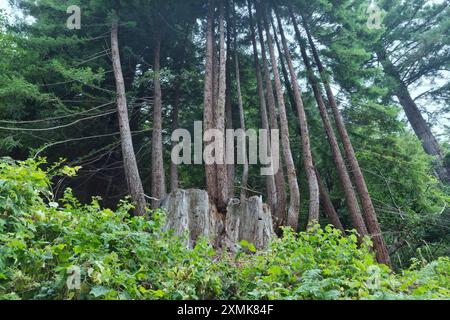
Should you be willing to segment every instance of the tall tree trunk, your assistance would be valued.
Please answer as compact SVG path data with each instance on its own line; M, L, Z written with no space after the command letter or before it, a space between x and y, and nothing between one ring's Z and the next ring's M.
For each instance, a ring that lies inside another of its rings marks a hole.
M152 183L151 194L152 198L158 199L160 200L152 200L152 206L155 210L159 205L160 201L166 197L166 190L165 175L163 157L162 126L162 94L160 80L160 61L161 39L160 31L156 31L156 35L154 55L154 101L153 120L152 143Z
M226 123L226 130L234 129L233 118L232 80L232 72L233 55L228 53L227 57L226 76L226 101L225 105ZM232 164L227 164L228 186L228 198L234 198L235 194L235 167L234 163ZM225 5L226 6L227 26L227 47L231 54L232 41L232 24L230 23L231 17L230 17L232 9L230 7L230 3L228 0ZM233 2L231 2L231 6L235 6ZM235 46L234 51L238 50Z
M383 48L379 47L377 51L378 58L383 66L385 73L395 81L396 85L394 92L403 108L408 120L412 127L416 135L421 141L425 152L430 155L436 157L434 163L434 167L437 177L444 183L450 183L450 168L446 168L444 164L444 156L438 141L432 132L428 124L425 120L417 105L411 96L407 87L401 78L400 74L396 68L392 63Z
M284 51L285 58L287 62L288 68L291 78L291 83L293 87L294 97L300 124L304 163L308 184L310 201L309 210L309 225L312 226L319 222L320 203L320 198L319 187L313 162L310 139L310 135L306 115L299 85L297 79L297 74L294 68L284 32L281 20L277 11L275 11ZM274 33L278 32L274 27Z
M172 108L172 133L179 128L179 106L181 94L181 82L180 75L178 75L176 80L174 94L174 99ZM176 164L175 165L171 160L170 165L170 188L171 192L176 191L179 187L179 181L178 168ZM176 142L172 142L172 148L176 146Z
M217 171L217 185L218 189L217 192L218 196L217 203L217 207L220 212L226 212L229 197L228 190L228 176L227 167L225 163L226 158L225 129L225 112L226 80L226 68L227 54L225 46L225 32L224 1L220 0L219 17L219 50L220 54L219 59L219 84L216 125L216 129L223 133L223 138L221 142L222 149L219 153L220 163L216 165Z
M280 44L278 37L276 33L274 33L273 37L276 45L279 60L284 82L284 86L286 89L289 98L289 102L292 110L295 115L298 116L294 95L293 90L292 92L292 87L288 71L286 67L285 60L283 56L283 50ZM276 28L273 19L272 15L270 15L270 21L273 29L275 30ZM300 127L298 127L299 134L301 137L301 132Z
M311 35L307 22L304 16L302 16L305 30L320 74L322 79L335 120L338 131L343 143L345 151L356 186L357 191L358 191L363 209L364 217L367 228L372 239L378 262L383 263L387 265L391 265L389 254L378 221L372 201L363 175L349 136L343 119L336 102L324 68Z
M214 0L208 0L207 36L206 49L205 75L204 92L204 131L216 128L215 127L214 114L214 96L215 98L214 74L215 63L214 52ZM215 166L214 164L206 164L205 169L207 189L210 199L215 203L217 199L217 178Z
M117 103L121 142L122 154L124 166L125 176L128 188L135 206L134 215L144 216L146 212L146 203L144 191L139 173L133 145L128 115L127 103L123 76L120 57L118 38L118 14L117 9L114 12L111 30L111 51L117 94Z
M260 9L259 9L257 4L257 21L260 44L261 54L263 64L264 76L266 86L267 102L270 125L270 129L275 130L279 130L278 122L276 113L274 92L270 73L269 64L266 53L261 17ZM286 200L285 181L281 163L281 159L273 158L273 161L278 161L280 170L275 174L276 196L277 201L275 210L274 212L277 219L277 226L285 225L286 217Z
M267 21L266 13L264 8L259 7L259 21L262 17L266 33L267 44L272 65L272 70L274 77L275 89L277 97L280 117L281 136L282 148L286 165L289 189L290 189L290 201L288 211L288 225L292 227L294 230L298 230L298 222L300 206L300 194L297 179L296 171L290 145L289 127L288 122L285 105L284 96L281 84L280 76L278 71L277 62L274 50L271 33Z
M320 174L316 167L315 169L317 178L320 192L320 197L322 206L328 219L333 226L344 234L345 234L345 230L334 207L329 195L329 192L324 184Z
M233 40L234 48L234 53L236 80L238 103L240 123L241 128L245 133L246 129L244 109L243 102L241 86L239 57L237 41L238 36L236 22L236 14L234 8L234 2L232 3L233 7L233 34L234 42ZM247 198L248 177L249 173L249 165L247 155L247 142L245 138L241 147L245 150L244 155L243 171L242 178L241 191L240 196L241 202L244 202Z
M179 110L180 102L182 91L182 76L183 68L186 64L186 57L187 45L189 37L191 30L191 26L188 22L185 29L185 33L183 41L179 46L176 55L176 59L179 59L175 64L175 67L177 71L177 75L175 80L174 93L172 116L172 133L179 128ZM171 192L176 191L179 187L179 181L178 166L171 161L170 166L170 188ZM177 142L172 142L172 149L176 146ZM180 60L180 55L182 57Z
M254 63L257 83L257 87L260 106L261 118L261 125L262 129L266 130L268 134L267 136L269 157L270 157L271 143L269 131L270 129L266 101L264 93L263 81L261 71L258 53L254 23L253 18L252 7L251 0L247 0L251 38L253 50ZM285 209L280 209L277 205L277 194L275 180L275 175L268 175L266 178L268 201L272 214L276 219L276 226L278 227L284 223Z
M356 194L351 181L344 159L340 150L337 138L334 131L322 97L321 89L314 73L313 69L306 51L306 43L302 37L295 17L290 7L289 9L292 21L301 52L302 58L308 74L308 78L314 94L329 143L331 147L333 158L339 178L344 190L348 211L354 227L362 237L368 235L368 232L360 210Z

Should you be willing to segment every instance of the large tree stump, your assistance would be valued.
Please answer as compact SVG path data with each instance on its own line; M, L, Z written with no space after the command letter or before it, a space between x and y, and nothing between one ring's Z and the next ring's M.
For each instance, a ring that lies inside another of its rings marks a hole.
M178 190L170 194L161 204L161 208L167 212L167 220L164 230L172 230L176 236L182 236L187 235L186 245L191 248L195 246L196 242L202 237L208 239L212 246L226 248L232 251L236 249L240 241L245 240L250 243L253 243L257 249L261 249L265 248L274 236L272 218L268 206L263 203L261 197L253 197L242 203L236 199L231 201L228 205L226 215L219 213L214 204L210 203L207 191L190 189L192 190Z
M198 239L203 237L209 240L211 244L217 245L220 236L223 232L224 228L223 218L217 211L214 205L210 203L207 191L191 189L192 190L178 190L169 194L167 198L162 202L161 207L167 214L167 220L164 231L172 230L176 236L184 236L187 232L187 246L191 248L195 245Z
M233 201L229 203L225 222L227 242L229 247L237 244L241 241L244 240L254 244L257 249L261 249L266 248L270 241L274 237L273 223L269 207L263 203L262 198L254 196L243 202Z

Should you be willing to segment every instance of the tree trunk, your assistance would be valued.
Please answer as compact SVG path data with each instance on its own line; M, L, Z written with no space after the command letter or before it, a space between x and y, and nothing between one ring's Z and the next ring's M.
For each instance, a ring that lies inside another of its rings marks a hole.
M239 56L237 42L238 32L237 34L236 19L236 14L233 6L233 29L235 62L237 94L238 99L238 103L240 123L241 128L245 133L246 129L244 109L243 102L241 86L240 73ZM247 198L248 177L249 173L249 165L247 155L247 142L245 138L241 147L245 150L244 155L243 171L242 178L241 191L240 196L241 202L245 202ZM232 5L234 6L234 2Z
M304 164L308 183L310 201L309 210L309 218L308 223L311 227L319 222L320 203L320 199L319 187L313 162L311 147L309 130L300 88L297 79L297 74L294 68L284 32L279 14L275 10L285 56L291 78L291 83L293 87L294 97L300 124L301 136L303 151ZM274 33L276 33L276 29L274 27Z
M172 133L179 128L178 117L179 119L179 106L181 94L181 80L179 74L176 80L174 96L172 115ZM171 161L170 164L170 188L171 192L176 191L179 187L178 166ZM176 146L176 142L172 142L172 148Z
M284 82L284 86L286 89L289 98L289 102L292 110L295 115L298 116L294 95L293 90L292 92L292 87L288 71L286 67L285 60L283 56L283 50L280 44L278 37L276 33L274 33L273 37L276 45L277 51ZM273 29L275 30L276 28L272 16L270 16L270 21ZM300 127L298 127L298 131L300 136L301 136L301 132Z
M328 219L333 226L337 229L340 230L345 236L345 230L334 207L329 195L329 192L324 184L320 174L316 167L315 169L317 178L320 192L320 197L322 206Z
M260 106L261 118L261 127L268 132L270 128L269 124L267 108L260 65L258 54L255 30L253 19L251 0L247 0L250 28L255 70L257 83L257 87ZM268 203L277 221L276 225L277 229L284 221L284 217L285 211L280 209L277 211L277 196L275 180L275 175L270 175L266 177ZM271 145L270 134L267 135L269 157L270 155Z
M227 54L226 79L226 101L225 105L226 123L226 130L234 129L233 118L233 110L232 87L232 77L231 73L232 69L233 58L232 54ZM235 198L235 163L231 164L227 164L228 186L228 198ZM232 45L232 24L230 23L231 17L230 18L231 13L230 2L227 1L225 5L226 6L227 24L227 47L230 53ZM231 2L231 7L235 3ZM234 48L235 52L237 49L235 46Z
M366 226L372 239L378 262L383 263L387 265L391 265L389 254L381 231L375 211L365 180L350 139L343 119L336 102L330 85L313 40L305 18L302 16L304 25L313 54L315 60L322 78L330 105L333 113L338 131L343 143L347 158L349 162L351 171L360 197L363 209Z
M446 168L444 164L444 156L438 141L432 132L415 102L412 98L407 87L401 79L400 73L388 58L384 49L379 47L377 51L378 58L383 66L385 73L395 81L396 85L394 92L403 108L408 120L412 127L416 135L420 140L426 153L437 158L434 160L434 167L437 177L444 183L450 183L450 173L449 168Z
M174 93L172 116L172 133L179 128L179 109L182 91L182 77L183 69L186 64L186 59L187 43L190 35L191 25L187 23L184 39L177 51L176 58L180 60L175 64L177 72L177 75L175 80ZM178 166L171 161L170 164L170 188L171 192L176 191L179 187L179 181ZM176 146L177 142L172 142L172 149ZM179 59L181 55L182 59Z
M128 189L130 193L135 206L134 213L136 215L143 216L146 212L146 201L141 179L139 175L138 167L134 151L128 115L127 103L123 76L120 58L118 39L118 13L115 9L112 23L111 32L111 51L117 94L117 103L122 153L125 175Z
M152 200L152 206L154 210L159 206L159 202L166 197L166 190L165 175L163 157L162 128L162 96L160 80L160 60L161 38L160 31L157 31L156 35L154 59L154 101L153 120L152 143L152 168L151 197L159 200Z
M297 180L297 176L294 162L291 150L289 136L289 128L285 105L284 96L282 89L281 82L278 70L276 57L275 54L272 39L267 21L266 13L263 8L259 7L260 13L258 18L262 16L266 33L267 43L272 65L272 70L274 77L275 89L277 97L280 117L281 136L282 146L287 171L288 183L290 191L290 200L288 212L288 225L292 227L296 231L298 228L298 222L300 206L300 194ZM260 23L261 25L261 20L259 19Z
M257 7L257 21L258 29L264 73L264 77L266 85L268 112L271 130L279 130L279 129L275 106L275 99L270 72L269 65L266 53L264 38L259 10ZM285 181L281 163L281 158L275 158L272 160L280 162L278 166L280 169L275 175L276 195L275 197L277 201L273 212L277 220L277 227L284 225L286 220L286 200Z
M219 162L216 167L217 173L217 185L218 189L217 191L218 197L216 206L219 212L226 212L226 209L229 197L228 190L228 176L227 167L225 163L226 157L225 150L226 152L225 135L225 112L226 80L226 68L227 54L225 46L225 34L224 1L220 0L219 17L219 50L220 54L219 59L219 87L217 108L216 129L223 133L221 144L222 149L219 153Z
M204 131L214 129L215 125L214 122L214 99L215 95L214 76L214 64L215 66L214 50L214 0L208 0L207 36L206 49L205 75L204 94ZM217 197L217 176L214 164L205 164L206 184L209 197L215 204Z
M358 232L360 236L364 236L368 235L368 232L360 210L356 194L351 181L344 159L340 150L338 142L322 97L322 93L318 82L317 81L306 51L306 43L301 36L296 19L290 7L289 9L292 21L301 52L302 58L308 74L308 78L314 94L329 143L331 147L333 158L339 178L344 190L348 211L354 227Z

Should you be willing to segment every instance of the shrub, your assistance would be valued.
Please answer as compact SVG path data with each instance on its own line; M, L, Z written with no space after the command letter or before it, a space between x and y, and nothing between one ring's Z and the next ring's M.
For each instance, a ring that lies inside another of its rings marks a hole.
M44 161L31 161L21 162L3 161L0 165L0 299L429 299L450 297L450 261L446 257L428 264L415 260L412 268L397 275L385 266L376 264L368 241L359 247L355 233L343 238L340 232L329 226L323 229L318 226L306 233L295 234L286 228L283 238L274 240L267 250L255 253L251 245L243 241L241 250L236 254L215 251L205 240L199 242L193 250L186 249L182 240L160 230L165 218L164 213L158 210L149 214L150 219L129 216L131 205L124 200L116 211L100 207L98 198L86 205L80 204L68 189L58 203L53 199L49 177L60 174L75 174L75 169L53 167L45 171L39 168ZM69 290L67 283L75 269L80 271L80 289Z

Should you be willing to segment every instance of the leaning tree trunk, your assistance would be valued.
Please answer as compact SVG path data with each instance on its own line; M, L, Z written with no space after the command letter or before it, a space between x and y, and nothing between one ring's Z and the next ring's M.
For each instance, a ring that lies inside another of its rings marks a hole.
M297 116L298 116L295 100L293 90L292 92L292 87L288 71L286 67L285 60L283 56L283 50L281 46L276 31L273 36L274 40L274 42L276 45L279 60L284 82L284 86L286 89L288 97L289 97L289 101L292 112ZM270 16L270 21L273 29L275 30L276 28L272 16ZM299 126L297 126L299 136L301 136L301 131Z
M258 29L264 73L266 88L268 112L270 123L270 130L279 130L278 122L276 114L274 92L270 73L269 64L266 53L261 17L259 15L259 10L257 10L257 21ZM278 161L280 170L275 174L276 196L277 202L273 212L277 220L277 227L284 225L286 220L286 201L285 180L281 163L281 158L272 158L273 161ZM279 141L275 142L279 144Z
M327 217L330 222L335 228L339 230L345 235L345 230L335 209L329 195L329 192L326 187L317 168L315 168L317 178L319 186L321 202L323 208Z
M314 167L310 139L310 135L305 110L301 95L301 91L297 79L297 74L294 68L284 32L279 14L275 11L285 56L291 78L291 84L293 87L295 102L299 119L303 152L304 163L306 174L308 181L309 194L310 198L309 213L309 218L308 223L311 227L319 222L320 200L320 196L319 187ZM274 33L276 33L276 29L274 27Z
M261 127L268 133L266 139L268 143L268 155L270 158L271 143L269 131L270 127L269 124L267 106L264 91L261 71L258 54L255 30L253 19L251 0L247 1L249 16L249 21L251 34L251 38L253 50L254 64L256 76L259 101L260 105L261 119ZM284 218L284 209L280 209L276 212L277 204L277 196L275 179L275 175L268 175L266 179L268 202L272 212L275 216L277 221L277 227L283 224Z
M207 30L205 74L204 93L204 131L214 129L215 125L214 116L214 92L215 88L214 83L214 55L214 0L208 0L208 7ZM214 164L205 164L206 183L209 196L211 200L215 202L217 198L217 176ZM209 145L208 141L205 145Z
M313 54L315 60L321 76L334 117L339 134L343 142L344 148L357 189L360 196L361 202L363 208L364 216L367 228L372 239L378 262L383 263L387 265L391 265L390 258L375 211L363 174L354 150L343 119L338 107L324 68L311 35L307 22L304 16L302 16L305 29Z
M229 197L228 190L228 175L226 163L225 123L226 72L227 53L225 47L225 34L224 1L220 0L219 17L219 84L216 124L216 129L223 133L220 143L221 147L220 153L216 151L216 157L219 156L219 162L216 167L217 173L217 193L218 197L217 202L217 207L220 212L226 212L226 209Z
M118 39L118 19L117 10L114 10L111 32L111 51L117 94L117 103L121 142L123 162L126 180L128 188L135 206L134 214L142 216L146 214L146 201L141 179L139 175L138 167L134 151L128 115L127 103L123 76L120 58Z
M291 8L289 8L292 21L301 52L302 58L308 74L308 78L315 97L329 143L331 147L333 158L339 178L344 190L347 206L352 223L355 228L362 237L368 234L367 228L363 219L359 206L356 193L355 193L344 159L340 150L338 142L322 97L321 89L317 81L306 51L306 43L302 37L296 20Z
M377 52L378 58L383 66L385 73L389 76L397 83L393 93L398 97L399 101L403 108L408 120L412 127L416 135L421 141L425 152L430 155L436 157L434 164L434 168L437 176L443 183L450 183L450 168L446 168L444 162L444 156L438 141L432 132L428 124L425 120L417 105L411 96L407 87L402 80L400 74L396 68L388 58L384 49L380 47Z
M264 20L265 31L266 31L267 44L272 65L272 70L274 77L275 89L277 97L280 117L281 136L282 146L287 171L288 183L290 190L290 200L288 212L288 225L292 227L294 230L298 230L298 222L300 206L300 194L297 179L297 175L291 150L289 136L289 128L285 105L284 96L282 89L280 77L278 70L277 63L272 40L265 13L263 8L259 7L259 19L259 23L261 26L261 15Z
M162 94L160 80L160 60L161 38L160 30L156 34L154 61L154 101L153 120L152 143L152 167L151 178L152 176L151 186L152 206L155 210L159 205L159 201L166 197L166 187L164 169L163 154L162 131Z

